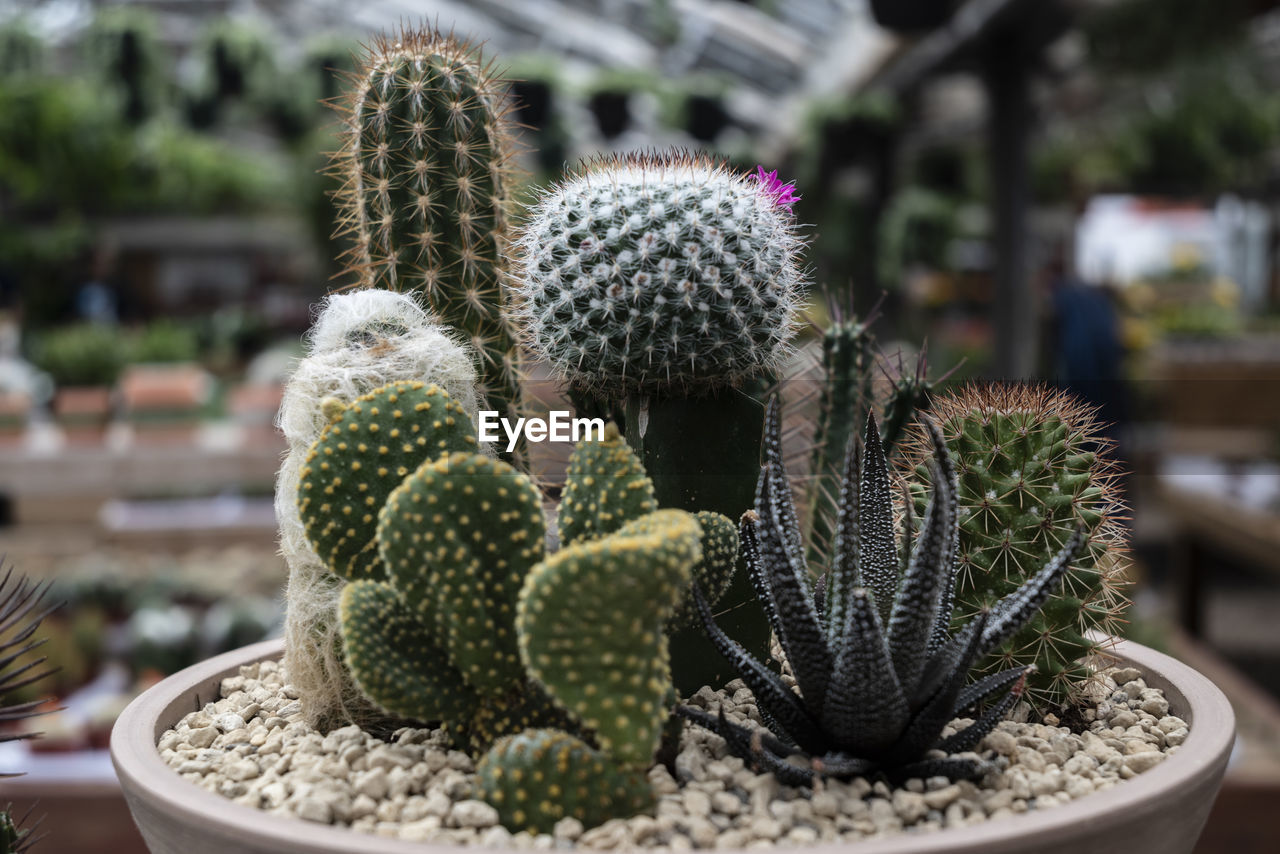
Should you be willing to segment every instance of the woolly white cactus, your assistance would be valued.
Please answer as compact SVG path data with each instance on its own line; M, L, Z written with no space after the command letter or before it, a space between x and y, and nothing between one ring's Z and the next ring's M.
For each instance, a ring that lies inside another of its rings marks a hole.
M611 397L659 392L693 393L730 385L771 370L783 360L794 329L796 305L806 282L799 258L803 242L796 232L789 189L770 177L738 174L723 164L698 155L675 153L606 158L585 163L579 172L543 194L520 232L517 288L522 298L520 317L531 347L557 370L573 389L607 392Z
M309 335L308 355L298 365L286 388L279 421L290 448L278 475L275 500L283 556L288 566L285 661L300 696L305 717L313 724L327 727L357 721L372 711L356 690L343 661L337 609L344 582L328 568L306 541L297 501L300 476L308 450L328 422L326 401L335 399L345 404L386 384L402 380L420 380L439 384L474 420L477 407L475 356L465 344L460 344L408 295L367 288L328 297Z

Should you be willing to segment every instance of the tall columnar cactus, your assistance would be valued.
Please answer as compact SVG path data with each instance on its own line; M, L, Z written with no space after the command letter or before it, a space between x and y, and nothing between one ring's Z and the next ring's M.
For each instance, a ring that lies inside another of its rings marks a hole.
M812 566L821 566L832 545L839 490L844 460L851 440L872 405L875 361L875 339L869 328L869 321L846 315L833 303L831 324L823 332L819 410L814 432L810 468L813 477L809 502L810 515L809 562Z
M877 342L871 328L879 311L875 308L862 320L837 304L830 305L832 319L823 334L821 386L810 463L812 478L808 501L809 534L807 558L811 568L819 574L833 549L839 490L850 442L879 402L883 404L884 417L880 437L888 455L892 456L917 412L926 403L934 385L927 379L927 359L922 351L913 373L905 369L900 358L895 371L879 356ZM877 372L888 380L888 390L877 389Z
M519 365L502 293L502 263L507 241L509 160L513 147L506 113L505 84L491 73L476 49L431 30L406 30L374 42L354 74L343 114L347 134L334 160L334 171L345 180L339 198L344 230L355 240L349 266L363 285L417 293L433 313L465 336L481 357L481 389L491 405L505 416L520 408Z
M605 158L584 163L576 173L541 195L518 235L519 319L530 347L559 373L575 400L625 415L627 441L638 451L660 507L715 511L734 518L750 506L758 461L762 395L785 357L795 328L795 313L806 284L800 256L804 246L791 213L792 189L772 176L740 174L701 155L674 153ZM756 649L767 647L767 628L744 580L730 589L725 603L732 612L730 619ZM702 639L694 635L680 641L702 649L686 657L705 666L677 670L677 684L683 691L726 680L729 675Z
M1011 385L972 385L935 400L931 410L941 427L958 470L960 518L955 620L965 620L1024 582L1069 539L1076 526L1088 532L1087 546L1078 552L1062 588L1025 627L982 664L984 671L1034 663L1037 671L1028 679L1029 699L1043 708L1057 707L1069 699L1089 673L1082 660L1098 648L1085 634L1094 628L1109 636L1116 634L1125 601L1124 533L1119 521L1124 509L1115 484L1116 472L1092 411L1065 393L1023 384ZM925 476L925 437L914 437L916 472ZM923 508L923 487L916 486L916 509Z

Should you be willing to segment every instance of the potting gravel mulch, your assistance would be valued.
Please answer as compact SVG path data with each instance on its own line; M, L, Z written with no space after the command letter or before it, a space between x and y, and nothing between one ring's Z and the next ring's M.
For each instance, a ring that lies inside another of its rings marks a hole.
M357 831L410 840L535 848L736 848L852 840L962 826L1062 804L1108 788L1158 765L1187 739L1188 724L1172 714L1161 690L1149 688L1135 668L1112 668L1097 675L1076 732L1050 715L1042 722L1028 722L1025 705L984 739L977 754L992 766L983 781L950 783L946 778L912 779L896 790L882 781L825 781L810 789L781 786L771 774L756 774L727 752L720 736L686 725L674 777L661 765L649 772L658 800L655 812L586 829L576 819L562 819L552 835L512 834L498 824L497 811L473 796L473 761L464 753L449 749L443 731L404 727L384 742L353 725L322 734L303 722L297 695L278 663L264 660L222 681L222 698L187 716L159 739L159 753L183 778L243 805L312 822L345 826ZM750 691L737 680L718 692L704 687L690 702L713 712L722 704L730 720L760 722ZM969 721L957 720L947 734Z

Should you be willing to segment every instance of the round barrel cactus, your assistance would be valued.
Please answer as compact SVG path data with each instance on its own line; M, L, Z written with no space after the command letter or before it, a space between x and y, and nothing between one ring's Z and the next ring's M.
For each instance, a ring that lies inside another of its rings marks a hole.
M1027 699L1042 709L1056 708L1071 698L1091 672L1083 660L1102 649L1087 633L1096 629L1106 636L1116 635L1125 605L1126 567L1125 532L1121 522L1125 509L1116 481L1117 469L1107 455L1111 442L1103 437L1092 409L1065 393L1025 384L974 384L934 399L929 411L939 424L957 468L960 515L955 594L955 620L967 620L1024 582L1080 528L1088 537L1065 575L1063 588L1048 599L1040 613L981 665L982 673L1033 663L1037 669L1027 680ZM910 458L918 475L928 475L922 431L917 431ZM916 512L923 511L923 489L913 485Z
M532 345L575 389L606 392L611 397L669 392L687 393L727 386L769 372L780 363L794 329L796 305L805 284L799 255L803 245L790 210L790 189L751 174L742 174L704 156L680 152L609 157L587 162L539 199L517 238L522 259L518 277L524 326Z

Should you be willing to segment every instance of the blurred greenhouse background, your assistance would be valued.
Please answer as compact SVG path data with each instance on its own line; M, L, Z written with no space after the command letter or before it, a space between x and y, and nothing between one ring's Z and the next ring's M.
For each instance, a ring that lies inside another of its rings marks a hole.
M96 810L118 851L140 850L101 748L116 710L159 675L277 630L285 568L276 553L271 491L283 441L272 424L282 387L318 299L345 283L327 155L336 145L335 99L362 43L403 23L425 21L479 43L510 79L526 199L578 159L602 152L674 147L708 150L747 170L760 164L797 184L799 221L810 224L815 329L834 302L866 315L877 305L886 369L913 368L925 341L932 376L1040 379L1068 388L1102 410L1126 467L1135 563L1131 635L1193 661L1229 692L1242 722L1237 759L1199 851L1271 850L1277 822L1262 806L1280 792L1280 482L1280 3L1267 0L371 0L0 0L0 554L70 603L46 623L57 679L27 688L23 700L54 692L64 705L35 746L1 745L0 769L32 772L0 790L2 800L40 797L43 809Z

